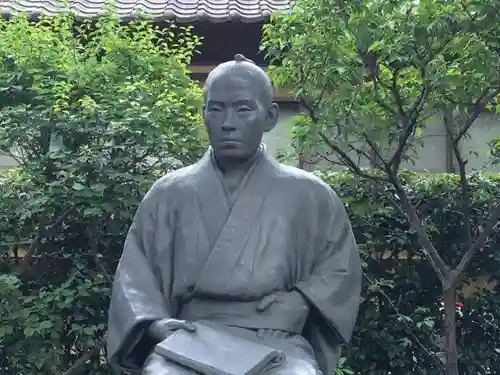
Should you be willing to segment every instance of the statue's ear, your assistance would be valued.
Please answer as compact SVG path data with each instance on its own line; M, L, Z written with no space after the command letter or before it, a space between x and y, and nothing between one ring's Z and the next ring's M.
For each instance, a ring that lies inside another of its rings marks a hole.
M206 107L207 106L203 105L202 110L202 115L203 121L206 127Z
M270 107L267 112L266 118L266 122L264 130L264 132L268 132L272 130L277 124L279 117L279 107L277 103L273 103Z

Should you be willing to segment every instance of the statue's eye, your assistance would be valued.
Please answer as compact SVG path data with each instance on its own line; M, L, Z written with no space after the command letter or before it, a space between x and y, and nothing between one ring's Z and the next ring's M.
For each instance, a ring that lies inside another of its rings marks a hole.
M220 107L214 106L213 107L209 107L208 110L210 112L220 112L222 109Z
M246 112L251 111L251 108L244 106L243 107L239 107L238 110L238 112Z

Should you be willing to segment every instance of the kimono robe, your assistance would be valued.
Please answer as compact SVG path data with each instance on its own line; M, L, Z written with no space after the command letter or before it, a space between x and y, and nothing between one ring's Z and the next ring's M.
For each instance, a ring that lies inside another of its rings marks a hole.
M165 369L152 364L155 355L150 355L154 344L145 342L145 329L155 320L171 318L218 323L240 334L259 339L285 352L289 367L283 374L313 374L321 372L305 370L309 365L327 375L332 374L340 356L340 345L350 339L358 311L361 286L361 266L358 249L343 204L329 186L308 172L278 163L261 147L259 156L232 195L225 190L221 174L210 149L198 163L168 174L154 184L141 203L128 233L115 276L110 307L107 348L110 363L126 370L138 370L151 365L155 370L141 372L154 375L194 373L164 362ZM298 290L310 306L301 324L297 325L297 317L292 314L258 312L256 306L267 295ZM294 371L294 364L308 364L302 370Z

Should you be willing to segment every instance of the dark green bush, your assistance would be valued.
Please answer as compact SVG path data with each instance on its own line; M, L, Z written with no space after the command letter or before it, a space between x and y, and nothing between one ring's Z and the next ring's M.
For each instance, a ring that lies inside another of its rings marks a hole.
M110 283L128 226L140 200L155 179L165 172L195 161L205 149L201 118L198 111L202 97L199 85L189 78L187 66L199 40L187 28L168 25L161 31L143 20L122 26L111 12L98 20L78 24L70 16L42 19L35 24L22 16L0 21L0 152L11 153L19 163L17 170L0 176L0 373L7 375L60 375L84 357L79 373L92 374L112 374L102 357Z
M439 357L443 323L440 311L440 285L407 222L384 196L389 192L377 193L369 183L346 173L321 174L335 189L346 204L356 236L362 248L365 271L363 299L355 336L346 353L349 365L359 374L403 375L412 374L443 374L437 367L435 358ZM484 277L489 277L491 291L482 290L465 296L461 292L457 299L465 305L458 312L458 331L461 374L489 374L500 368L500 310L499 287L493 288L500 278L500 229L497 225L488 246L475 259L462 286ZM419 174L404 172L408 192L438 248L447 250L442 256L450 263L457 264L459 250L462 254L465 241L461 223L459 177L451 174ZM477 174L472 176L470 182L473 193L472 219L476 225L481 223L489 211L490 204L500 198L500 175Z

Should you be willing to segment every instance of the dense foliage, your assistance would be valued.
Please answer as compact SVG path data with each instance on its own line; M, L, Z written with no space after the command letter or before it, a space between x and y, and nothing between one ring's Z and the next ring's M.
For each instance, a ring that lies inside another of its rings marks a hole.
M101 359L110 283L128 226L140 200L155 179L165 172L196 160L205 147L199 108L202 96L198 84L189 78L187 66L199 42L189 29L168 25L163 31L142 20L123 26L109 11L100 20L78 24L68 15L32 23L22 16L0 21L0 151L13 155L20 167L1 177L0 222L1 266L0 275L0 373L8 375L58 374L79 363L86 364L75 373L109 374L110 370Z
M425 0L417 2L406 0L365 0L346 2L339 0L297 0L291 12L276 13L269 25L265 25L262 48L273 63L269 70L276 85L291 88L306 108L309 116L301 119L293 129L298 147L326 155L336 153L336 161L344 166L349 163L342 153L352 157L363 156L382 167L380 158L368 155L373 144L383 159L391 159L401 141L406 147L390 162L392 169L415 156L414 149L422 144L421 135L426 132L429 118L446 109L453 110L452 132L467 133L483 110L499 111L500 75L499 63L500 51L500 4L494 0L479 1L471 0ZM495 149L498 139L490 145Z
M364 283L363 298L357 327L353 341L346 351L347 363L356 374L371 375L435 375L442 374L444 319L442 308L441 290L436 276L425 257L425 251L419 244L415 231L410 228L405 217L394 208L384 194L375 193L370 182L349 173L321 173L322 177L332 185L345 202L358 241L361 245L364 263ZM473 262L467 277L458 289L457 315L460 374L495 374L500 365L500 302L498 295L500 291L500 227L492 235L492 241ZM409 197L427 223L432 240L439 246L446 261L453 262L460 256L459 251L462 246L461 201L458 176L449 174L419 174L404 172L404 178ZM474 192L472 220L474 224L481 222L487 214L492 201L500 197L500 175L478 174L471 179L471 186Z
M365 0L346 2L342 0L296 0L290 12L276 13L270 25L265 26L263 48L276 66L270 71L277 85L292 88L306 111L295 121L293 132L299 155L314 154L332 164L339 164L371 183L373 191L406 219L436 277L431 278L440 289L444 304L445 330L444 350L446 375L458 375L460 358L468 348L461 348L457 336L461 333L456 320L457 289L471 267L478 254L484 259L494 240L490 234L500 222L500 201L494 198L485 207L483 220L474 220L475 172L469 167L470 153L463 142L479 124L477 120L486 112L500 112L500 2L491 0L424 0L415 2L410 0ZM456 187L460 203L453 257L449 256L450 243L436 238L433 225L419 209L420 202L414 200L412 186L405 184L400 173L402 166L415 160L426 139L421 135L431 131L428 126L440 122L452 155L448 156L448 168L456 172L460 180ZM488 163L498 163L498 138L484 143L484 153L490 152ZM414 251L409 256L420 254Z

